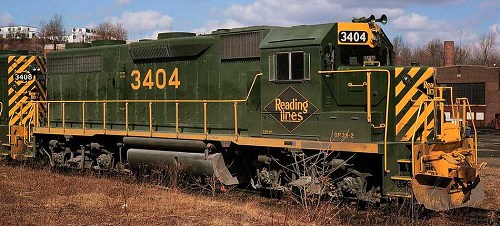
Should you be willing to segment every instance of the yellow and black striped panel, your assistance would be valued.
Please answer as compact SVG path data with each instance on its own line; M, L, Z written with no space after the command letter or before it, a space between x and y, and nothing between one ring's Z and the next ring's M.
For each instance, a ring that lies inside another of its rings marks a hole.
M429 67L397 67L395 70L395 84L397 84L395 90L395 101L396 129L395 131L397 140L404 141L410 141L415 129L420 129L425 122L428 128L434 128L434 103L429 103L427 107L422 107L419 118L418 115L417 117L420 104L423 100L433 98L428 95L424 86L427 83L433 83L435 71L435 68ZM403 82L403 78L406 74L411 77L411 82L407 85ZM432 130L425 131L422 131L422 135L427 137L430 135ZM418 116L419 120L416 121Z
M8 56L8 85L9 125L21 125L34 124L35 105L30 102L32 101L39 100L43 101L46 100L45 77L44 77L46 70L46 63L44 57L34 56ZM37 118L43 118L46 113L45 106L39 106L39 112L42 114Z

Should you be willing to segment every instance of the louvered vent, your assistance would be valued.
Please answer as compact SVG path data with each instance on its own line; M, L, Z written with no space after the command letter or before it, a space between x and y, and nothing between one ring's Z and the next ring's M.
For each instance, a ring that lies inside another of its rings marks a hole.
M168 45L160 45L156 46L143 46L133 47L128 51L130 51L130 55L133 60L155 59L160 58L166 58L171 57L171 54L170 49Z
M98 55L80 56L75 56L56 58L49 58L47 63L49 72L56 74L67 74L80 73L95 72L99 72L103 70L103 62L102 55Z
M221 52L221 58L224 59L252 58L256 57L260 57L260 50L259 46L261 39L259 32L246 32L248 33L229 34L225 35L221 35L221 46L220 44Z

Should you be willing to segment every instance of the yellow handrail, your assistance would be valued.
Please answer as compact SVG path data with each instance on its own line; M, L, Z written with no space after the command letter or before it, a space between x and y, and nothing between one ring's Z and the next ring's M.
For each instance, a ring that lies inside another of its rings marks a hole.
M371 72L386 72L388 81L387 79L386 108L385 124L384 131L384 171L388 173L391 171L387 167L387 148L388 126L389 111L390 95L391 75L389 70L385 69L359 69L355 70L351 70L333 71L318 71L318 74L325 74L342 73L367 72L367 79L366 83L367 87L367 119L370 124L371 122L371 93L370 95L371 89Z
M3 104L0 100L0 117L1 117L3 110Z
M471 118L472 128L474 131L474 160L477 165L478 160L477 151L477 132L475 124L475 119L472 117L472 112L468 98L457 98L457 101L462 101L463 103L462 105L463 109L468 109L468 113L470 113L471 114ZM463 116L465 117L462 121L466 123L467 117L466 115ZM465 123L464 130L466 130L466 125Z
M152 136L153 132L153 118L152 103L175 103L175 111L176 115L175 122L175 128L177 135L180 133L179 126L179 103L204 103L204 134L208 136L207 115L207 103L233 103L234 118L234 126L235 136L238 136L238 118L237 103L248 101L256 83L258 77L262 75L262 73L257 73L254 77L249 91L244 99L224 100L197 100L193 99L189 100L116 100L71 100L65 101L61 100L45 101L29 101L36 105L35 112L36 118L40 114L38 104L45 103L47 104L47 128L50 133L51 124L50 111L51 104L62 104L62 120L63 130L66 126L65 105L73 103L81 104L82 112L82 125L83 133L85 133L86 127L86 121L85 110L87 104L97 104L102 103L103 109L102 117L103 116L102 126L104 133L106 130L106 115L107 117L106 109L107 103L125 103L125 127L127 135L129 134L129 103L148 103L149 107L148 109L149 119L149 130ZM39 128L39 122L34 126Z

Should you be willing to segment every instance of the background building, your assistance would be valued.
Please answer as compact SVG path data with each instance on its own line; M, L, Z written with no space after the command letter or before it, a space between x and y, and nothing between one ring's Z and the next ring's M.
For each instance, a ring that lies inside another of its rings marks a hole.
M67 40L69 43L73 43L77 42L82 43L87 43L91 41L95 35L95 30L87 28L73 28L71 34L67 36Z
M500 68L496 66L491 67L471 65L454 65L454 41L445 41L444 46L444 66L437 68L436 82L441 86L448 86L453 87L454 98L459 97L468 97L471 106L472 114L467 115L468 120L474 119L477 127L490 127L494 126L495 115L500 113ZM449 115L451 108L448 106L445 114Z
M35 37L37 32L37 28L32 26L29 26L20 25L16 26L8 26L0 27L0 37L5 39L8 38L17 38L15 39L22 38L26 38L30 39Z

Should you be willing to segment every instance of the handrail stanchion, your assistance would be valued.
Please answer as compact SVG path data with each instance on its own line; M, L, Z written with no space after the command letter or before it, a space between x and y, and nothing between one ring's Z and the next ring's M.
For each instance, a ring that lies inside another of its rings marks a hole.
M153 133L152 118L152 102L149 102L148 108L149 110L149 127L150 135L151 137Z
M367 84L367 95L366 93L367 101L367 119L368 123L370 123L372 122L371 109L371 72L368 71L366 76Z
M205 137L206 139L208 134L207 129L207 104L208 103L204 102L204 131Z
M47 126L49 133L50 131L50 113L51 115L50 111L50 107L51 103L47 103Z
M85 128L85 102L82 102L82 125L83 133L85 134L86 129Z
M105 135L106 133L106 102L103 102L103 131Z
M239 134L238 133L238 118L237 113L238 115L237 108L237 102L234 102L234 121L235 131L235 135L237 138Z
M129 106L128 100L125 104L125 125L126 133L128 136L129 132L129 123L128 108L128 104Z
M65 133L65 127L66 129L65 124L65 104L63 101L62 106L62 124L63 130Z
M175 105L175 125L176 137L179 138L179 132L180 134L179 129L179 102L176 102Z

